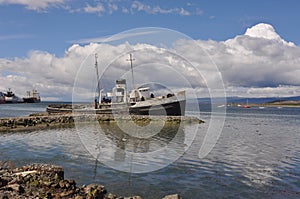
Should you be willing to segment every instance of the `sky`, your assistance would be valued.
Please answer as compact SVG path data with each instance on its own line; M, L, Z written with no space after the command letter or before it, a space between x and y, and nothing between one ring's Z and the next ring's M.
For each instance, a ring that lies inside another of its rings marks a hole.
M128 52L134 52L137 84L142 84L143 81L161 83L173 89L195 90L197 97L202 96L223 95L222 88L228 96L254 97L287 96L300 96L300 25L299 0L278 1L280 0L249 1L243 0L211 1L153 0L144 1L114 0L0 0L0 82L0 92L11 88L18 96L25 96L26 90L37 89L40 93L43 100L56 100L71 101L76 86L84 99L84 93L94 93L96 79L94 68L86 65L93 65L95 52L99 53L99 68L101 75L101 84L112 87L113 78L125 77L131 81L126 60Z

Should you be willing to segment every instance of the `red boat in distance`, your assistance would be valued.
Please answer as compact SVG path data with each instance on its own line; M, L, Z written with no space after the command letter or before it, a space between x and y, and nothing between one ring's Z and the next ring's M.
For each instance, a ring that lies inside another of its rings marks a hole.
M246 105L243 106L243 108L251 108L248 104L248 98L247 101Z

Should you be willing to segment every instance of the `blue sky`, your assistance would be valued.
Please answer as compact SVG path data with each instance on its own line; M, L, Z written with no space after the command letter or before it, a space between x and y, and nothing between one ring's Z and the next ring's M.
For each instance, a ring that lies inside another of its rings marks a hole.
M45 74L43 67L59 68L65 71L71 70L69 66L63 64L69 63L68 56L88 48L93 48L89 42L84 43L81 41L92 41L96 38L103 38L135 28L148 27L162 27L180 32L197 41L216 59L216 63L220 68L226 89L229 95L245 96L249 94L260 96L267 95L298 95L300 83L296 78L292 81L294 77L300 71L297 67L300 41L300 15L299 10L300 4L298 0L281 1L277 0L229 0L225 1L219 0L200 1L164 0L133 1L125 0L91 0L87 1L71 0L0 0L0 79L8 83L0 85L0 91L12 86L10 82L21 85L14 89L21 94L25 88L21 80L28 82L27 87L34 87L48 93L45 99L61 100L62 93L67 93L62 99L70 99L71 87L66 84L55 84L63 81ZM253 57L252 64L245 60L245 56L239 60L231 54L225 61L219 57L229 56L217 50L223 48L232 53L235 49L243 49L243 56L251 52ZM234 71L244 71L246 67L254 67L252 69L265 68L257 77L247 76L228 72L227 68L235 68ZM289 69L288 73L281 76L275 75L281 72L282 62ZM259 55L257 52L265 49L257 44L264 43L269 46L269 51ZM40 82L38 77L49 80L48 84L56 85L52 89ZM258 24L268 24L272 26L259 26L249 34L245 34L247 30ZM273 63L276 54L277 59L280 52L284 52L279 62ZM271 34L278 36L270 38L258 34ZM293 47L286 45L288 41L292 43ZM255 46L250 38L255 38ZM41 74L37 73L37 68L41 69ZM273 68L272 64L281 62ZM269 41L277 41L276 45ZM293 62L287 62L292 57ZM72 84L71 78L67 84ZM271 79L278 76L276 81ZM57 92L50 93L50 89ZM63 89L58 92L59 86ZM284 90L290 91L286 94ZM76 46L77 42L81 46Z
M112 35L129 29L143 27L160 27L169 28L183 33L195 39L211 39L219 41L228 39L243 33L245 29L259 22L264 22L272 24L283 38L298 44L300 43L299 14L298 9L300 5L299 1L295 0L282 1L266 0L262 1L258 0L246 1L241 0L219 1L214 0L206 1L184 1L180 0L162 1L91 1L49 0L47 6L39 6L38 3L13 3L19 1L13 1L5 0L0 2L0 57L5 57L26 56L30 50L40 50L47 51L62 57L65 50L74 42L81 39ZM88 7L90 8L95 7L94 11L88 11ZM115 11L108 7L115 5ZM134 8L134 3L142 8ZM96 9L100 5L103 9ZM159 7L161 10L154 10ZM33 0L27 2L36 2Z

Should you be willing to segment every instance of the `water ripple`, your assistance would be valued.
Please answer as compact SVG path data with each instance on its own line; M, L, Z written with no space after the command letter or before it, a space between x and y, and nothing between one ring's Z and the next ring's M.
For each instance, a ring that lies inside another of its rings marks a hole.
M250 113L236 110L229 110L223 131L216 145L206 158L199 159L198 154L200 148L209 123L200 126L199 131L195 139L188 136L184 131L189 131L188 127L184 128L180 139L174 141L175 150L182 150L187 148L184 142L194 141L189 149L175 162L159 170L148 173L138 174L120 172L103 165L87 152L86 147L82 145L76 129L59 129L16 134L8 134L0 135L0 159L13 161L20 165L36 162L51 163L64 166L66 173L66 177L74 179L80 184L85 184L93 182L97 182L105 184L109 191L121 194L134 194L141 195L145 198L159 198L168 193L179 193L185 198L300 198L300 146L299 115L295 111L271 109L265 108L266 113L261 113L262 110L254 110ZM146 161L133 156L132 163L141 166L158 165L169 157L160 156ZM172 138L172 133L154 137L150 141L153 151L157 147L166 145ZM117 131L114 136L110 136L111 143L118 143L120 138ZM136 149L141 152L148 152L141 142ZM122 161L122 154L118 152L115 160ZM208 121L211 114L203 114ZM134 142L128 142L133 149ZM105 150L112 153L112 149ZM278 116L278 111L282 112Z

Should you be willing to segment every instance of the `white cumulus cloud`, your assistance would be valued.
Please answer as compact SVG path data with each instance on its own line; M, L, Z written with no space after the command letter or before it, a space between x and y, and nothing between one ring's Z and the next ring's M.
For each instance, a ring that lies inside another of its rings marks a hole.
M295 44L291 42L287 42L282 39L276 32L272 25L263 23L259 23L261 24L258 24L253 27L247 29L245 35L255 38L263 38L268 40L272 40L284 43L285 44L291 46L295 46Z
M99 2L96 6L92 6L88 4L83 8L83 11L87 13L97 13L101 14L101 13L105 12L105 10L104 6L100 3Z
M191 12L181 7L179 8L161 8L161 7L157 5L155 6L143 3L139 1L135 1L131 4L131 8L130 9L132 13L135 13L137 11L141 12L141 11L145 12L149 14L177 14L185 16L191 15Z
M300 55L300 49L291 42L287 42L284 40L277 34L272 26L267 24L260 24L248 29L244 35L237 36L222 43L218 43L218 46L222 46L224 50L223 56L226 56L222 59L216 59L221 70L226 80L228 85L238 86L245 86L249 87L252 86L259 87L268 86L275 87L281 85L300 85L300 81L295 77L300 75L299 71Z
M79 45L74 43L67 49L63 57L58 57L47 52L35 51L30 52L26 58L0 59L0 92L11 87L17 94L21 95L31 88L37 88L45 99L70 100L75 80L82 85L82 94L95 92L90 86L95 87L96 78L94 64L94 52L98 53L99 70L102 78L101 82L107 91L112 87L116 78L125 77L130 83L130 66L128 60L128 53L134 53L134 62L137 85L146 82L161 82L166 85L179 89L191 86L203 93L203 97L207 96L206 82L210 82L210 88L212 92L218 92L218 86L213 82L221 73L228 96L279 96L300 95L300 47L282 39L271 25L265 24L259 24L246 30L244 34L225 41L201 40L194 41L182 39L177 41L168 47L157 46L153 44L140 42L132 44L127 42L115 44L106 44L92 43ZM136 36L151 37L150 31L145 34L140 33ZM214 71L211 62L218 66L219 71ZM125 39L119 35L118 39ZM192 68L196 66L197 72ZM197 74L199 70L201 75Z

